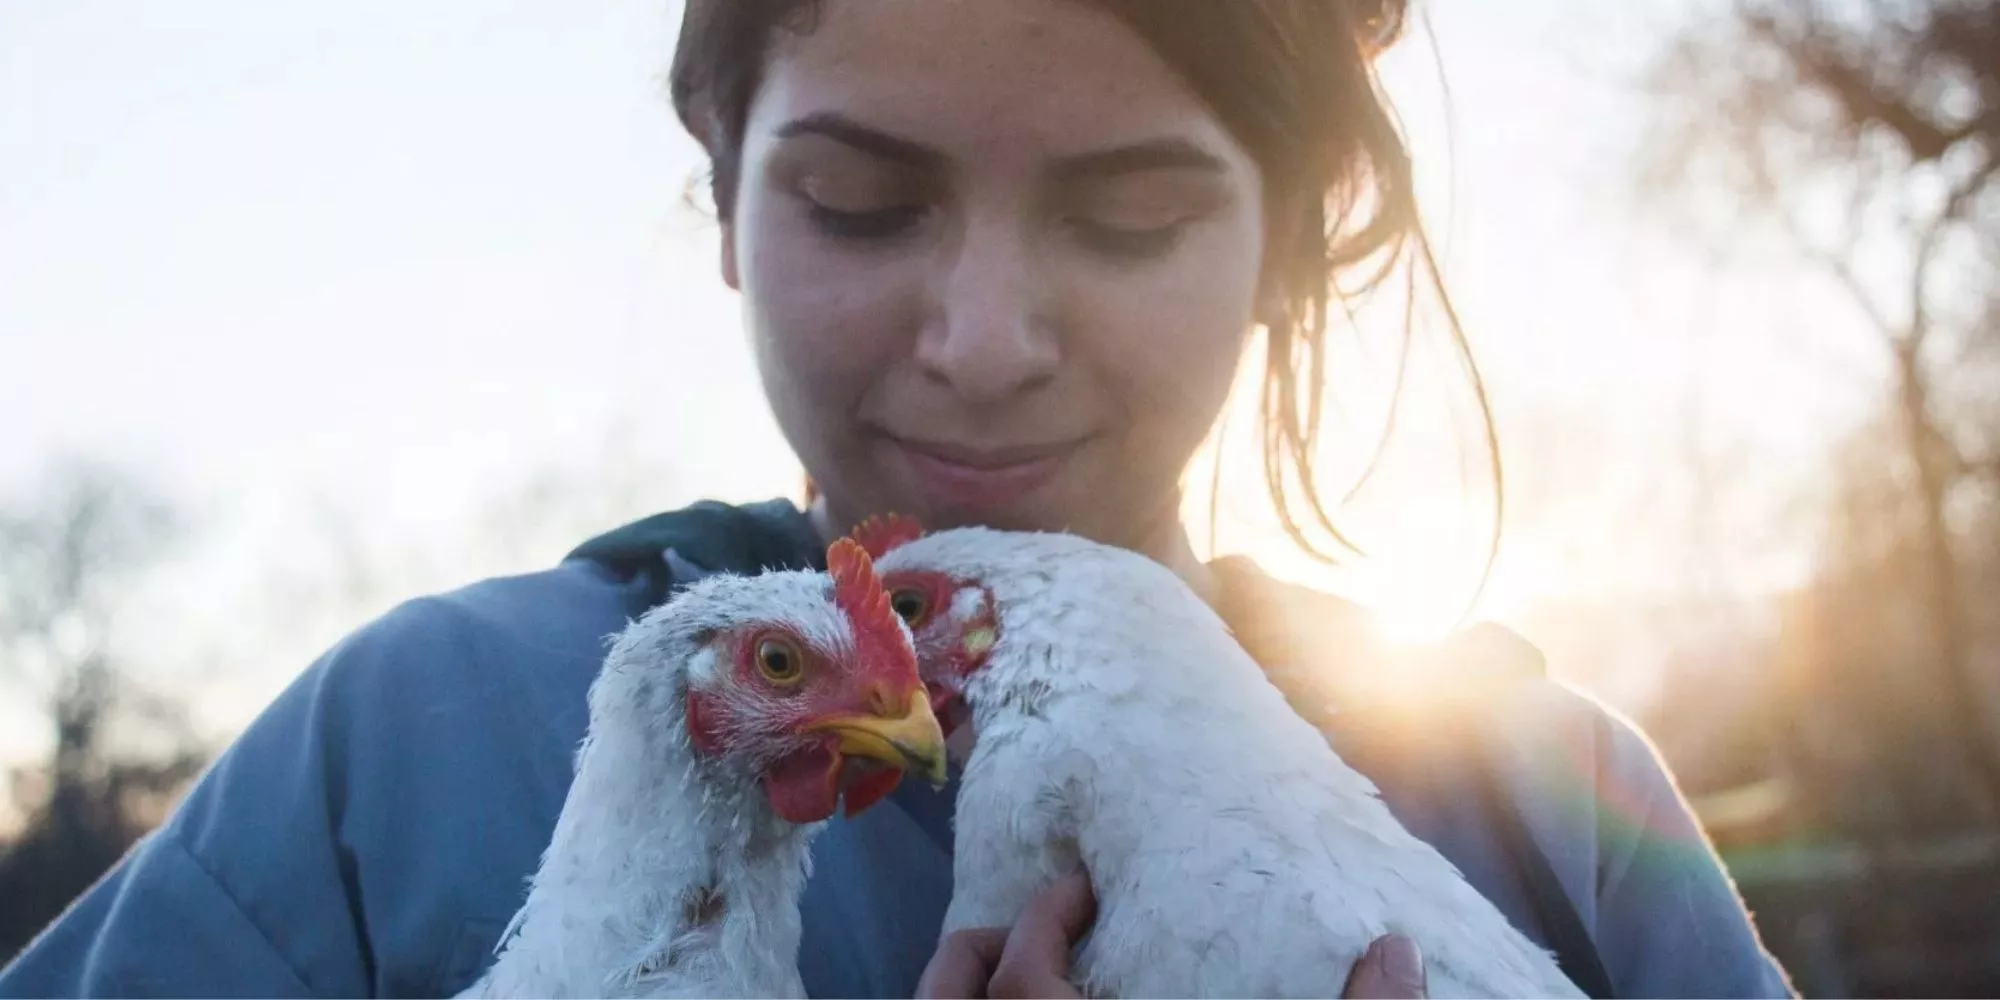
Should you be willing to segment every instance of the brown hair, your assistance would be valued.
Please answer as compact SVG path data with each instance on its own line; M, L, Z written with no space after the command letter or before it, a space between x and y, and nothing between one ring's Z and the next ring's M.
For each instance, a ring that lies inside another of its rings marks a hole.
M1258 163L1269 192L1271 246L1264 283L1270 303L1259 317L1269 336L1259 419L1267 491L1289 537L1310 556L1333 560L1307 533L1314 526L1342 547L1356 548L1334 525L1314 470L1325 381L1325 342L1333 312L1380 285L1408 257L1411 283L1420 265L1442 308L1457 350L1468 371L1485 429L1495 487L1495 547L1499 536L1501 470L1492 413L1475 362L1445 291L1418 216L1407 150L1375 78L1373 60L1402 34L1408 0L1090 0L1122 20L1184 78ZM732 212L747 113L760 81L773 30L810 31L818 0L688 0L669 82L677 114L711 157L710 190L718 216L727 222ZM1406 312L1405 344L1413 332Z

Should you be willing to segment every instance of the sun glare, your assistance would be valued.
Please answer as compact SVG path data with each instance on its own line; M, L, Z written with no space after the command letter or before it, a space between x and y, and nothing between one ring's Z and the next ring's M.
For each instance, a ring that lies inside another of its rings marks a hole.
M1332 568L1298 551L1270 511L1259 466L1239 456L1254 455L1258 380L1263 368L1261 353L1253 348L1239 376L1227 419L1191 464L1183 516L1203 540L1212 510L1208 486L1218 460L1224 461L1212 554L1244 554L1273 576L1355 601L1374 613L1382 637L1402 647L1434 643L1475 622L1519 616L1537 601L1565 593L1571 588L1556 563L1538 557L1533 540L1510 532L1484 588L1468 612L1489 539L1477 498L1469 497L1444 462L1417 462L1376 480L1384 489L1339 512L1343 523L1370 554ZM1413 441L1419 449L1439 442Z
M1528 612L1538 603L1568 592L1560 567L1539 554L1532 538L1509 536L1489 576L1473 601L1485 550L1472 532L1423 531L1426 524L1449 523L1451 512L1419 510L1422 504L1411 504L1408 514L1369 539L1372 556L1341 567L1327 567L1303 555L1282 534L1266 535L1238 549L1275 576L1348 598L1371 610L1382 638L1403 647L1431 644L1479 621L1507 622Z
M1459 623L1458 608L1451 602L1438 600L1430 595L1387 588L1384 594L1363 601L1375 615L1384 636L1399 645L1408 646L1422 645L1442 640L1448 636Z

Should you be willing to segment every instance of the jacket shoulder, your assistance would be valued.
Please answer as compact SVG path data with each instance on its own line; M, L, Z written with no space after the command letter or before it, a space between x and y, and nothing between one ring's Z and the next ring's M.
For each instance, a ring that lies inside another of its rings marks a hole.
M308 981L352 982L352 955L368 955L369 992L430 993L479 954L465 942L498 932L548 836L571 779L573 753L587 726L587 693L608 636L624 622L617 586L585 565L490 580L399 604L338 641L271 703L192 790L165 830L287 955Z
M1464 736L1479 736L1503 762L1543 770L1560 760L1566 773L1586 768L1593 782L1627 780L1654 787L1664 778L1664 765L1637 723L1595 698L1550 675L1544 654L1524 636L1495 622L1478 622L1435 641L1414 643L1392 640L1369 609L1347 599L1269 577L1244 560L1230 559L1216 563L1224 578L1224 615L1239 639L1284 689L1306 691L1293 702L1310 716L1330 717L1340 729L1399 734L1397 741L1414 754L1429 745L1442 752L1465 753Z
M1352 600L1268 576L1247 559L1232 557L1211 563L1220 582L1218 610L1238 640L1309 717L1363 703L1377 711L1418 710L1434 713L1449 702L1473 704L1503 691L1545 699L1548 711L1571 712L1586 707L1564 698L1576 693L1549 680L1544 654L1523 636L1495 623L1480 622L1435 642L1410 643L1393 640L1372 610Z

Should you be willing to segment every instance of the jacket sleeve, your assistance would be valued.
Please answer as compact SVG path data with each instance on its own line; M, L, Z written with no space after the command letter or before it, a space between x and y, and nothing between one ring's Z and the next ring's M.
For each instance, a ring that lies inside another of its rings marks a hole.
M1632 722L1595 700L1545 677L1542 656L1524 639L1494 625L1471 630L1447 653L1456 679L1444 701L1459 713L1457 727L1470 731L1486 727L1499 742L1500 773L1495 776L1561 885L1553 888L1572 902L1617 997L1795 997L1785 972L1764 947L1735 886L1657 749Z
M0 972L0 996L365 996L374 993L357 902L335 840L346 789L348 708L357 667L396 656L403 644L382 634L409 631L408 616L393 613L337 645L289 686L205 773L166 823L145 839Z
M220 882L169 832L145 837L132 852L0 973L0 995L12 997L143 996L207 995L218 996L309 996L311 991L271 939L237 904Z
M1714 850L1654 747L1630 724L1599 709L1596 716L1599 793L1596 806L1598 851L1596 923L1599 951L1620 997L1789 997L1795 994L1784 972L1763 947L1743 903Z

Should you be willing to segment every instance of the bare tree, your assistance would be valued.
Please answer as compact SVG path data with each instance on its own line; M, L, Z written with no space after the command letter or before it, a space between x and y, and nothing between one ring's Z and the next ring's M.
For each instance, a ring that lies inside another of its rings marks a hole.
M1995 301L2000 293L2000 6L1985 0L1733 0L1721 14L1692 23L1654 68L1649 82L1656 101L1642 188L1676 195L1676 208L1709 215L1730 240L1742 236L1746 221L1765 221L1846 298L1876 336L1887 376L1883 397L1896 431L1881 476L1911 497L1919 604L1960 743L1989 805L2000 802L2000 733L1992 723L1967 563L1974 544L1957 510L2000 478L2000 449L1969 399L1990 398L2000 381L2000 365L1967 362L1993 356Z
M52 472L35 499L14 510L0 510L0 681L44 706L54 734L47 761L14 774L15 805L28 811L28 825L0 856L0 956L10 955L151 827L208 756L171 700L148 690L118 651L120 612L144 573L166 552L177 527L172 510L130 479L103 466L71 462Z

